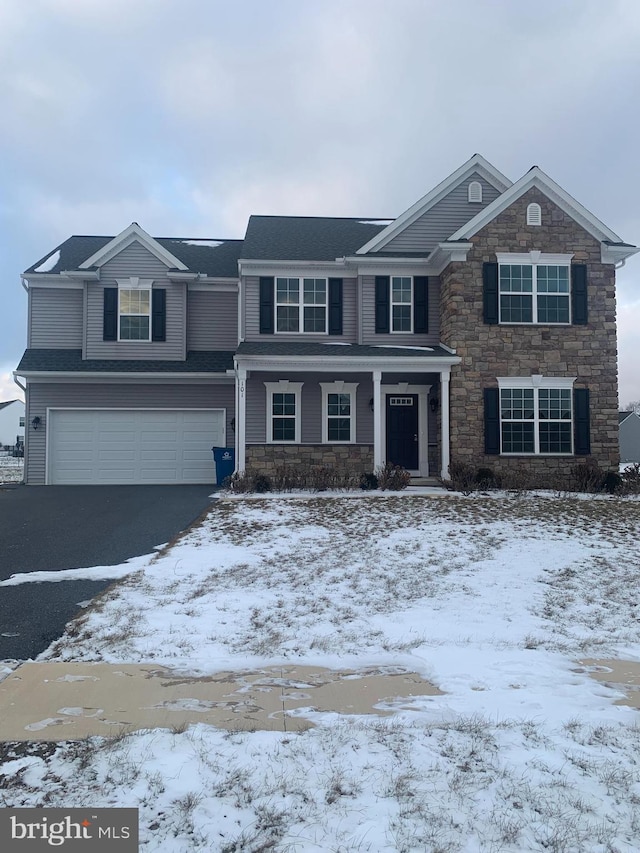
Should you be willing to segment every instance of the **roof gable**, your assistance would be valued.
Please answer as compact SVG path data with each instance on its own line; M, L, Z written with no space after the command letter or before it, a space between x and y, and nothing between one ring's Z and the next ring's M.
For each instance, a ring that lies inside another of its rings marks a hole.
M538 167L534 166L514 184L503 192L498 198L450 236L451 241L465 240L473 236L531 188L537 188L590 234L600 241L615 243L622 243L621 238L573 198Z
M101 266L134 242L139 242L169 268L187 271L188 267L139 226L135 221L130 226L80 264L78 268L82 270Z
M476 173L502 193L511 186L511 182L481 155L476 154L397 218L386 228L357 250L357 254L365 254L375 251L381 251L383 247L431 209L456 187Z

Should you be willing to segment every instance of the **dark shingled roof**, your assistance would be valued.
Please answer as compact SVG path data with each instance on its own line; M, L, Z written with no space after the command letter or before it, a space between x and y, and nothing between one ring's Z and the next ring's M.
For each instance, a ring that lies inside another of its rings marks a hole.
M634 412L631 411L619 411L618 414L619 422L619 426L628 417Z
M329 356L345 358L388 358L409 357L440 358L453 356L450 352L439 346L421 348L396 346L344 344L336 343L308 342L301 343L295 342L257 342L241 342L237 351L237 355L254 356L292 356L296 357L311 356Z
M203 237L201 245L191 245L199 241L198 238L156 238L158 243L186 265L190 271L214 277L238 277L237 261L241 254L243 240L211 240L207 242L220 242L219 246L207 246ZM69 238L26 270L25 274L35 272L40 265L60 250L60 258L53 268L47 272L54 274L69 270L77 270L81 264L115 238L107 236L81 236L77 235Z
M11 401L6 401L0 402L0 410L8 406L13 403L17 402L21 402L22 401L14 400L9 400Z
M160 373L183 372L222 373L233 368L233 351L189 351L185 361L177 361L118 359L82 359L82 351L74 349L27 349L24 353L16 372L20 374L33 371L70 372L103 372Z
M352 255L388 225L391 220L380 220L378 224L372 224L377 220L349 218L274 216L254 216L250 216L241 257L245 259L270 260L306 260L329 261L348 255Z

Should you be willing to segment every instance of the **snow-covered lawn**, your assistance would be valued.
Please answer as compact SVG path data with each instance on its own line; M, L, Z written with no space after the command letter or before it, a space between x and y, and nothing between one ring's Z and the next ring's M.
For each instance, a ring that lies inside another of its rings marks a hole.
M5 483L11 483L22 482L23 478L24 462L24 458L16 458L9 456L0 456L0 484Z
M640 847L640 728L637 710L613 703L621 694L592 679L578 661L588 658L640 659L639 539L640 501L615 498L561 499L548 496L436 496L400 495L217 500L204 523L158 554L131 563L132 574L109 591L42 657L59 660L152 661L198 673L292 662L344 669L389 665L418 672L444 691L390 717L353 717L307 711L317 727L300 733L225 733L199 725L186 731L154 731L82 743L9 746L0 773L0 805L140 806L141 849L157 851L499 851L637 851Z

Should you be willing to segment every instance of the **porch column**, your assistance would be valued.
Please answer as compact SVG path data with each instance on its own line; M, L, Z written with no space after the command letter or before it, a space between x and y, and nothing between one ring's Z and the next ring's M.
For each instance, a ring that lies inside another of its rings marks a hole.
M450 375L450 371L441 372L440 378L441 382L440 396L441 404L441 479L449 479L450 445L449 399Z
M246 386L247 372L245 368L238 368L236 378L236 472L241 473L245 470L246 462L246 450L245 446L246 438Z
M382 410L381 393L381 371L373 371L373 408L374 430L374 471L383 466L383 458L384 456L382 444L382 418L383 414Z

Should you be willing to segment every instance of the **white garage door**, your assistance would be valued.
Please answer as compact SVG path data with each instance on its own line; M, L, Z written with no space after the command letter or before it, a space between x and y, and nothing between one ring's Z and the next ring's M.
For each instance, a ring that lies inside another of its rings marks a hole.
M224 446L225 435L224 410L50 410L48 424L49 484L126 484L215 483L215 467L211 450L212 446Z

